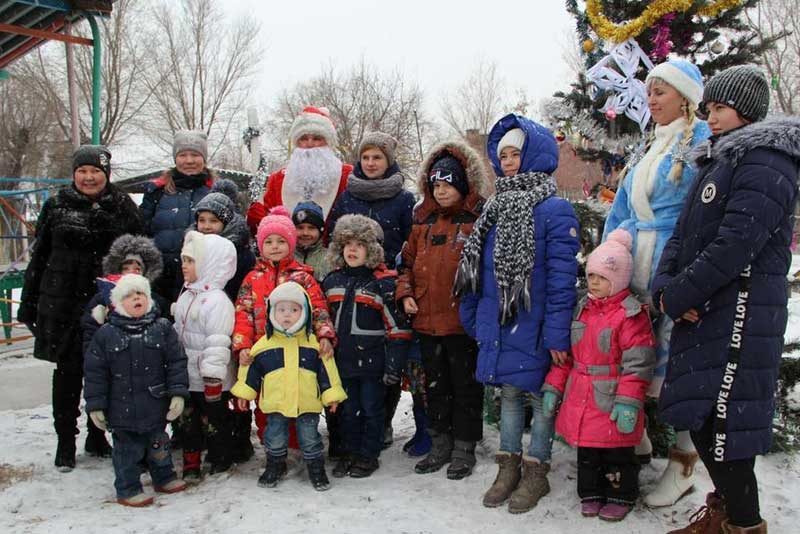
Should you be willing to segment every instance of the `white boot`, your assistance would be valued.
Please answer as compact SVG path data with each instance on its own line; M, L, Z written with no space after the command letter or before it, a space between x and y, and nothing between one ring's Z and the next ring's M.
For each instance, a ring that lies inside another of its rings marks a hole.
M655 489L644 498L645 505L652 507L672 506L682 497L691 491L693 487L693 476L694 466L698 459L698 454L694 451L688 452L672 447L669 452L669 462Z

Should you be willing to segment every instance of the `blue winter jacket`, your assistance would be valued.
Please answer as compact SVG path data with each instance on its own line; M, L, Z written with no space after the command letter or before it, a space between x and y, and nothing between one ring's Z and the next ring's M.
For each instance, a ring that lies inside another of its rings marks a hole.
M86 412L104 411L110 428L144 433L163 428L171 397L176 396L188 397L188 385L187 358L178 340L177 334L168 320L157 317L154 309L140 319L127 318L112 311L107 322L97 331L85 355L84 366Z
M413 214L413 208L416 202L414 196L410 191L402 190L392 198L379 200L367 200L356 197L349 190L345 190L336 201L329 216L328 223L331 233L341 215L358 214L366 216L378 222L383 230L384 236L382 244L385 254L385 263L389 269L395 268L395 261L411 231Z
M169 194L164 191L165 178L163 176L155 181L147 184L140 208L145 226L145 233L154 240L156 246L162 253L164 269L154 288L170 302L175 302L183 284L180 255L186 230L195 222L193 207L210 192L211 179L208 175L188 176L181 175L174 171L167 171L172 173L177 190L176 194Z
M535 258L530 280L531 310L526 310L521 305L512 323L501 327L499 317L500 308L493 259L496 227L491 228L486 238L481 261L480 288L477 294L467 293L461 297L460 316L466 332L478 341L479 353L476 376L480 382L496 385L509 384L527 391L538 392L549 369L551 360L549 350L568 350L570 346L570 328L572 315L576 300L577 253L579 249L579 225L572 206L562 198L550 197L533 208L535 239ZM521 154L521 172L553 172L558 164L558 148L551 132L526 118L511 114L501 119L490 132L488 140L488 151L496 172L502 174L496 153L498 142L509 129L521 127L527 135Z
M792 215L797 195L797 182L800 165L800 119L778 119L749 125L712 140L708 152L703 145L699 151L699 172L673 234L664 250L653 286L655 302L661 301L667 314L676 321L671 336L669 364L658 404L664 420L680 430L699 430L714 412L721 389L728 393L724 461L748 458L766 452L770 448L776 386L787 318L787 274L791 261ZM731 389L721 388L729 357L729 346L739 346L739 364ZM700 320L694 323L678 319L692 307L699 312ZM752 268L745 287L739 277L748 265Z

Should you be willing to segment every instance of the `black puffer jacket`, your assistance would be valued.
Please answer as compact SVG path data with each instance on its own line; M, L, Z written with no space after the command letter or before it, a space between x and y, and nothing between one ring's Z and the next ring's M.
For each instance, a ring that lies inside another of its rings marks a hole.
M45 202L36 225L36 239L30 263L26 271L18 317L20 321L34 326L35 343L34 352L35 357L55 362L79 358L82 351L80 319L86 305L95 292L95 277L100 276L103 258L116 238L126 233L141 234L143 227L138 209L129 196L110 183L98 199L94 201L71 186L61 190Z

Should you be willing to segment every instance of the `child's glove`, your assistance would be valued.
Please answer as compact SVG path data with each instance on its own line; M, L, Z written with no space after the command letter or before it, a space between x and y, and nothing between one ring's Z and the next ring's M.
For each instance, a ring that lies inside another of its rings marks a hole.
M179 417L182 413L185 405L185 401L183 397L179 396L173 396L171 399L169 408L166 417L167 421L173 421Z
M546 418L550 418L556 415L558 407L559 400L559 396L555 393L551 391L545 391L543 394L542 405L543 414Z
M618 402L616 402L612 410L610 417L611 421L616 421L618 431L623 434L628 434L633 432L637 423L639 408L631 405Z
M204 390L205 400L208 402L216 402L221 400L223 388L222 380L215 378L209 378L203 377L204 385Z
M383 376L382 380L383 384L387 386L391 386L400 383L400 375L395 372L391 371L386 371Z
M107 431L107 422L103 411L97 410L98 411L93 411L89 413L90 418L97 428L102 429L100 430Z

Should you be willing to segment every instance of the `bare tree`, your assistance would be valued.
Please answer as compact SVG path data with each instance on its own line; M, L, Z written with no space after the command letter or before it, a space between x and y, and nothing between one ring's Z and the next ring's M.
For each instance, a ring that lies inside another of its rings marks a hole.
M151 126L146 128L149 137L164 146L170 146L173 132L180 129L201 129L210 135L212 157L227 138L237 116L242 111L249 96L252 75L256 72L261 54L258 38L260 27L253 17L244 17L235 21L225 20L219 0L182 0L177 7L174 2L162 1L155 10L155 38L149 37L150 51L155 67L143 77L154 97L146 115Z
M774 42L774 46L763 53L762 58L763 65L772 81L773 104L784 114L794 114L800 111L800 54L800 0L761 0L755 7L746 12L747 21L751 28L756 31L760 41L765 42L776 36L784 35L784 37Z
M477 130L478 134L485 135L494 123L506 109L512 107L507 105L505 92L503 88L504 82L498 73L496 63L481 60L462 83L453 92L442 99L441 109L443 118L448 127L461 136L466 136L468 130Z
M351 161L357 157L357 149L365 132L377 130L390 134L399 141L398 159L405 167L410 168L420 161L420 146L431 126L422 110L423 94L417 83L408 82L401 71L381 72L363 59L347 71L339 71L333 63L328 64L317 77L300 83L281 94L268 114L268 127L274 134L272 141L279 143L277 150L285 155L288 145L283 144L294 120L306 104L327 107L336 126L339 144L338 150L346 160Z

